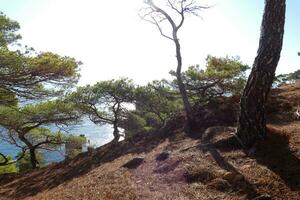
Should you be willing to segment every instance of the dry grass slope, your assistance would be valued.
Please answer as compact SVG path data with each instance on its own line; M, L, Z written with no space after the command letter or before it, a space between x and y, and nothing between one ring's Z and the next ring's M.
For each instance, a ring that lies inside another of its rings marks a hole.
M187 148L203 143L200 136L208 126L232 125L236 113L234 109L237 104L229 103L223 99L222 109L199 111L199 125L192 138L183 132L184 115L170 121L164 129L147 135L139 134L130 140L121 142L117 145L109 144L99 148L93 152L82 154L73 159L25 174L0 178L0 199L33 199L37 200L44 199L104 199L173 199L204 199L251 199L261 196L271 199L300 199L300 120L296 120L291 116L300 102L300 83L273 90L268 107L268 140L258 143L255 152L251 157L247 156L240 150L236 148L221 148L210 144L205 148ZM221 131L205 140L205 143L215 144L231 136L228 131ZM138 164L131 168L123 167L134 158L140 158ZM231 112L224 112L220 115L216 113L230 109L227 105L231 106ZM205 113L205 119L201 115Z

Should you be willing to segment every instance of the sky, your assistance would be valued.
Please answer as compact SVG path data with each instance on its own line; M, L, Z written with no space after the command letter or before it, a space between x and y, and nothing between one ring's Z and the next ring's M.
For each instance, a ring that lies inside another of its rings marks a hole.
M150 81L165 78L170 79L169 71L176 68L175 50L172 41L162 37L154 26L140 19L138 15L139 9L143 7L143 0L111 0L107 1L101 0L0 0L1 10L9 17L19 22L21 26L20 32L23 38L22 43L32 47L36 50L41 52L50 51L66 56L73 57L82 62L80 85L92 84L98 81L122 77L129 77L139 84L145 84ZM239 56L242 62L252 66L257 51L264 4L264 0L200 0L201 4L212 6L208 9L201 11L200 17L187 17L184 25L179 32L179 36L182 47L183 65L185 70L189 66L197 64L204 68L207 55L220 56ZM292 72L300 68L300 57L296 55L300 50L299 38L300 34L299 20L300 0L287 0L287 9L284 42L280 61L277 70L277 74Z

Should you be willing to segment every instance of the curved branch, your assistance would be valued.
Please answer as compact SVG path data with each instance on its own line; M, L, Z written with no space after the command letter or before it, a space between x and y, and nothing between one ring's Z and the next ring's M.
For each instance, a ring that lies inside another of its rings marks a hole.
M22 151L22 153L17 159L9 161L8 159L4 154L0 153L0 156L4 158L5 160L5 161L0 163L0 166L5 166L16 163L17 162L22 159L25 155L25 153L27 149L25 148L23 148Z

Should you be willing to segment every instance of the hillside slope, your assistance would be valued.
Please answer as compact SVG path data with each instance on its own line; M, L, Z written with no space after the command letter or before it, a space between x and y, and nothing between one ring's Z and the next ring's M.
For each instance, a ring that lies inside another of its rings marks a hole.
M0 176L0 199L123 199L234 199L253 199L257 197L268 199L300 199L300 120L296 120L293 115L294 111L300 104L300 82L293 85L288 85L272 91L267 109L268 113L268 140L257 144L255 151L251 156L247 156L238 148L230 147L219 141L226 141L226 138L231 137L230 128L219 127L225 125L230 125L232 120L236 118L223 103L218 107L217 111L206 112L205 118L199 118L200 125L193 136L186 135L183 130L184 116L179 116L168 123L162 130L147 134L138 134L130 140L123 141L116 145L109 144L99 148L92 152L81 154L73 159L25 174L14 176ZM230 104L232 109L238 104ZM212 126L219 126L211 129L205 129ZM200 115L205 111L199 111Z

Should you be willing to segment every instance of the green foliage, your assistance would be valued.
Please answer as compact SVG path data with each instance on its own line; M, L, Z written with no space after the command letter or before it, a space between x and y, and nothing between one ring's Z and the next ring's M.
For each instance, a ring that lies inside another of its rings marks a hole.
M5 129L0 135L13 144L25 150L43 148L53 148L63 142L63 137L61 132L52 132L44 126L55 125L67 125L78 121L80 117L79 113L74 109L74 106L58 101L51 101L22 107L18 106L18 99L26 100L27 99L34 99L36 103L64 94L68 88L73 87L79 78L79 66L81 63L72 58L58 55L54 53L48 52L37 53L32 48L16 46L17 50L10 50L10 46L17 42L21 37L17 32L20 27L18 23L8 18L2 13L0 13L0 125Z
M0 106L0 124L4 129L1 133L1 137L6 138L6 140L15 145L25 150L30 150L30 149L35 151L39 149L52 149L54 150L68 139L61 131L53 132L46 126L54 125L59 126L63 126L71 124L78 122L81 116L76 110L73 105L62 102L62 101L57 100L55 101L49 101L34 105L27 105L23 107L13 106L8 107L4 106Z
M130 112L124 120L122 124L122 128L124 128L127 134L131 134L143 131L143 132L148 131L162 127L168 118L173 114L183 108L182 102L180 97L178 93L174 90L166 80L160 81L154 81L150 83L145 86L140 86L135 89L135 110Z
M274 84L274 85L278 87L285 84L295 83L296 81L300 80L300 70L296 70L296 71L291 73L285 74L281 74L275 77Z
M76 61L74 58L60 56L56 54L48 52L41 53L37 53L31 48L21 48L21 50L12 51L6 46L17 41L21 36L15 32L19 29L19 24L16 22L11 20L2 13L0 13L0 89L1 90L0 97L0 101L1 105L6 104L7 96L2 94L4 90L8 94L14 94L14 95L28 98L41 97L46 97L50 95L55 95L60 94L68 87L73 86L77 82L79 77L78 68L81 63Z
M82 135L76 136L78 135L67 134L69 135L64 135L64 141L69 142L76 143L81 145L86 143L87 141L86 137Z
M23 107L17 107L19 106L12 107L0 106L0 125L4 127L9 130L14 129L24 129L32 127L36 128L42 125L61 124L63 125L77 122L80 118L80 113L77 112L72 104L68 104L58 100L54 101L43 102L35 105L27 105Z
M18 102L16 97L14 93L11 92L6 90L0 89L0 105L7 106L16 106Z
M68 158L72 158L76 156L80 153L82 152L82 146L84 143L85 145L87 141L85 136L81 135L80 136L72 135L66 135L65 140L64 138L65 142L66 156Z
M57 94L65 89L74 85L77 81L79 77L78 70L80 63L69 57L62 57L56 54L50 53L49 52L36 55L38 56L27 55L18 51L11 51L7 49L0 49L0 89L16 94L16 95L28 98L39 97L44 97ZM48 86L52 85L52 87Z
M103 125L104 124L112 124L114 127L115 133L118 133L117 127L127 111L128 105L133 102L134 98L133 99L134 86L131 80L124 78L117 80L113 80L103 81L99 82L94 85L88 85L83 87L79 87L76 92L69 95L66 100L71 102L75 104L78 108L82 112L88 116L95 124Z
M137 114L133 111L134 112L129 112L126 116L124 120L120 123L120 125L125 131L126 138L127 137L133 136L136 133L145 131L146 124L146 120L141 116Z
M24 172L32 170L32 166L30 160L30 155L27 151L22 159L18 160L16 166L17 164L18 171L20 172ZM40 167L41 167L45 164L45 160L43 154L41 152L37 151L36 154L36 158L38 162ZM17 155L19 156L22 154L20 153Z
M202 69L198 66L191 66L188 70L183 73L183 79L187 89L190 97L197 103L205 103L218 96L227 95L240 95L243 89L246 82L246 78L245 71L250 68L241 62L238 58L228 58L230 57L220 58L211 56L207 56L207 62L206 69Z
M13 164L3 165L5 166L0 166L0 176L1 174L12 173L16 173L17 171L16 163L11 163ZM8 156L7 157L8 161L11 161L12 159L12 157ZM4 161L5 161L1 156L0 159L0 163Z
M180 99L178 95L169 85L165 80L161 81L154 81L146 86L142 86L137 88L135 93L136 103L136 109L144 112L145 113L152 113L156 115L163 124L165 121L169 116L169 115L182 108L181 100L178 99Z
M16 33L19 29L20 28L19 23L10 19L1 12L0 13L0 48L5 47L7 47L7 45L12 43L16 41L22 37L20 35Z

